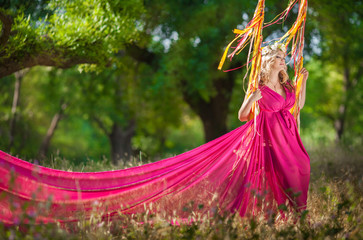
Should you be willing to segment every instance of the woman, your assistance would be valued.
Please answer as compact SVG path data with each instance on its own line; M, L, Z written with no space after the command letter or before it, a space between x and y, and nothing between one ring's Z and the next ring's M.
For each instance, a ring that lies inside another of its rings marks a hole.
M0 151L0 173L2 177L0 184L0 221L10 225L19 223L19 216L30 216L38 222L71 222L97 215L108 219L119 218L126 214L149 213L163 213L172 223L195 221L204 214L225 213L237 212L242 216L249 216L262 213L270 217L277 213L279 204L287 204L298 210L305 209L310 172L309 158L301 142L294 119L288 110L293 106L295 100L293 87L289 82L286 72L285 55L281 50L264 50L260 86L251 96L244 101L239 112L239 120L245 121L253 103L257 101L261 111L254 121L252 120L216 139L189 151L176 156L140 166L114 171L89 173L60 171L31 164ZM300 107L302 109L305 99L305 87L308 74L304 68L303 73L302 99ZM254 124L258 133L255 134ZM24 210L28 214L22 214Z
M260 162L266 177L263 188L271 193L272 202L276 201L278 205L287 203L299 211L306 209L307 196L310 174L310 162L309 157L300 139L295 120L288 110L294 105L295 99L295 90L289 79L286 72L287 68L285 61L285 53L276 45L266 47L262 53L262 62L259 86L249 97L245 99L239 111L238 116L239 120L246 121L251 110L252 105L256 100L260 108L260 112L256 120L258 136L262 140L260 150L261 158ZM303 76L301 94L299 105L300 109L304 107L306 92L306 81L308 77L308 71L303 68L301 72Z

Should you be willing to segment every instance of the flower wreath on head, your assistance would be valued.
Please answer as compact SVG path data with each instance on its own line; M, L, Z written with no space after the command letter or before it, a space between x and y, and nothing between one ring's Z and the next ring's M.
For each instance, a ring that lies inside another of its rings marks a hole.
M286 54L286 48L284 44L277 42L273 43L275 44L268 45L264 47L262 47L261 54L263 56L264 56L268 55L271 51L275 51L280 50Z

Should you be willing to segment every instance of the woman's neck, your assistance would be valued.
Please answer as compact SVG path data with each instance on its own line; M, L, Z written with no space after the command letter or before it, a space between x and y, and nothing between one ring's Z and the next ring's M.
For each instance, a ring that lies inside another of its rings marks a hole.
M279 76L278 72L271 71L269 75L269 78L270 84L275 85L276 85L280 82L279 77Z

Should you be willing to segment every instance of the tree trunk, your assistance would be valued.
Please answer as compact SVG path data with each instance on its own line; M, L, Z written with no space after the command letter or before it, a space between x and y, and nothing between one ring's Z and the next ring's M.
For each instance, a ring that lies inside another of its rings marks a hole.
M46 136L45 136L40 148L38 154L40 158L45 158L48 152L51 140L58 125L62 117L63 117L64 111L67 107L67 104L62 103L61 106L60 110L53 116L52 120L47 132Z
M28 70L22 70L20 71L19 71L14 74L15 78L15 83L13 99L12 107L11 112L12 115L10 120L9 135L9 151L10 151L14 144L15 132L16 126L16 122L18 115L18 108L20 96L21 83L24 76Z
M338 109L338 116L336 119L334 124L336 132L336 140L337 142L341 141L344 131L347 109L350 99L350 93L352 89L352 82L350 78L350 71L349 66L345 66L344 68L343 81L344 84L343 89L343 100Z
M352 99L355 95L357 90L356 88L363 75L363 61L360 62L358 70L355 75L351 73L350 65L348 59L350 58L346 57L344 59L345 67L344 65L343 84L344 82L343 91L343 95L344 97L342 102L339 107L338 112L338 117L336 118L334 122L334 126L336 131L336 140L337 142L341 141L342 137L344 133L346 120L347 116L347 109Z
M229 105L235 81L231 74L225 78L221 78L214 80L214 86L217 90L217 94L210 98L208 102L199 96L193 95L189 95L187 91L183 91L183 98L197 115L201 118L203 124L205 140L207 142L212 140L226 133L227 131L227 124L226 124L228 113Z
M126 128L123 129L119 124L115 123L113 123L112 129L110 134L108 135L111 147L111 156L112 162L113 164L117 164L117 163L120 159L127 160L131 158L133 152L132 149L132 141L131 143L132 138L135 134L135 129L136 125L134 120L131 120Z
M338 115L337 119L336 119L334 124L336 133L336 142L340 142L341 139L344 131L344 127L346 111L347 106L346 105L345 100L344 102L340 104L338 111Z

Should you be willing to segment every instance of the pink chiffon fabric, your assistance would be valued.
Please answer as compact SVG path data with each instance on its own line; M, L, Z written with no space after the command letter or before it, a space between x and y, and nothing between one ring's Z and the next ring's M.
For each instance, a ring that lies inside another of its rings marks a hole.
M95 210L111 219L126 214L134 214L146 212L155 213L159 212L169 216L186 218L192 214L238 213L242 216L256 215L262 212L268 214L278 211L278 205L287 204L299 211L306 209L310 172L310 160L300 138L294 117L288 111L293 105L295 100L294 93L285 88L286 99L266 86L261 86L262 97L259 101L260 112L255 120L257 131L254 135L254 119L214 140L182 154L155 162L122 170L99 172L70 172L51 169L26 162L0 151L0 172L1 176L0 187L0 221L8 225L16 224L21 213L25 211L29 215L35 217L37 223L77 221L82 218L90 218ZM35 211L42 209L40 213Z

